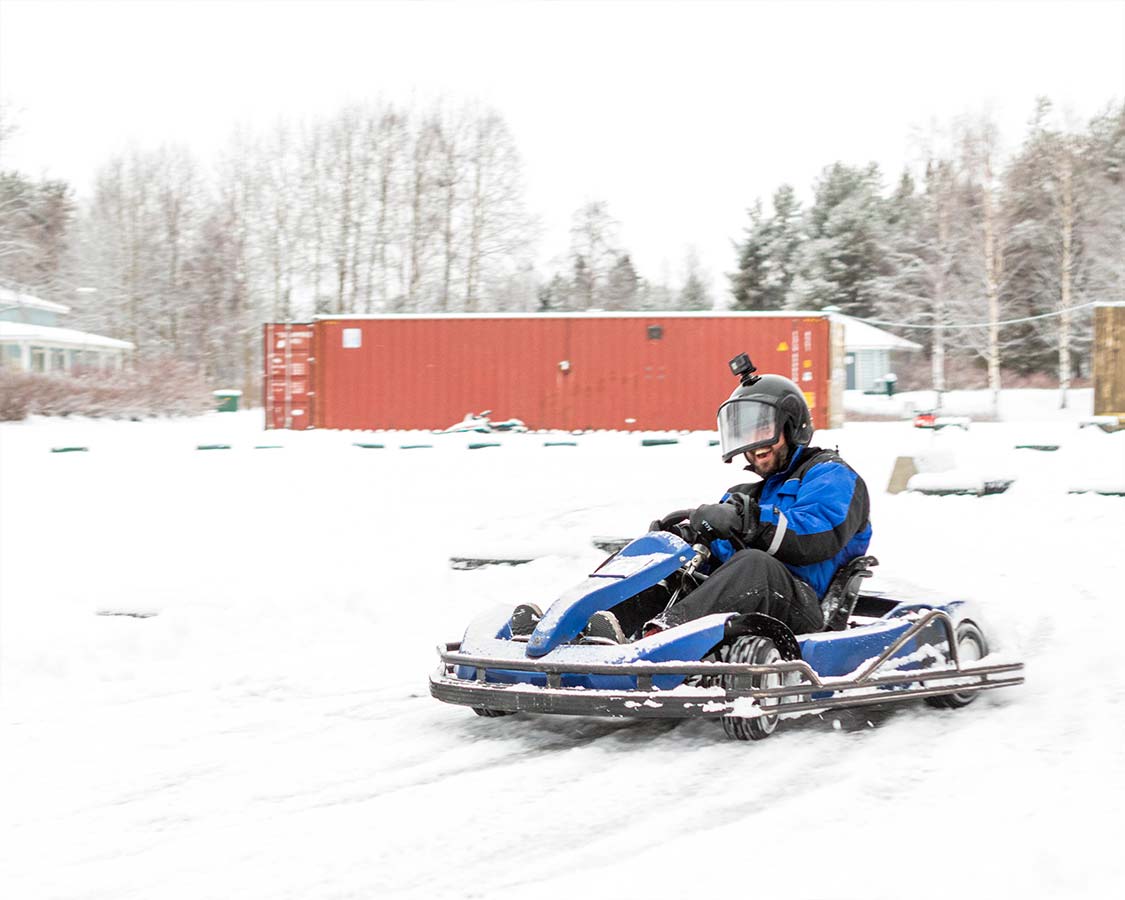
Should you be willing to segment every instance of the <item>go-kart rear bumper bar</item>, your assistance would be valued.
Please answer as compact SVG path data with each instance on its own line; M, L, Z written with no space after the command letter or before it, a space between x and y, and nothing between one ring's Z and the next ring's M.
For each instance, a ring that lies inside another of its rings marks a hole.
M931 609L879 656L850 676L822 678L803 660L764 665L696 661L583 665L524 659L490 658L461 653L458 642L437 647L441 663L430 679L431 694L441 701L498 711L641 717L707 717L805 714L852 706L883 704L925 697L979 692L1023 683L1023 663L962 664L958 655L953 622L945 611ZM897 671L887 665L908 641L936 620L945 627L950 651L949 663L939 668ZM638 686L632 690L601 690L561 686L563 674L634 676ZM497 683L486 680L489 669L543 674L547 685ZM777 687L743 688L720 686L723 675L745 676L778 675ZM672 690L654 689L652 679L656 675L703 676L703 685L682 685ZM476 679L464 679L456 676L457 666L475 669Z

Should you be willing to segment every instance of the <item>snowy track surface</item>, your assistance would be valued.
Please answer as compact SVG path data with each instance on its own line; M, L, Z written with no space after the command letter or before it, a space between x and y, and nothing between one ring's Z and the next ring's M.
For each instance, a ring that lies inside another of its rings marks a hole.
M0 895L15 900L46 898L430 898L734 896L802 898L995 897L1109 897L1125 883L1119 814L1125 806L1125 654L1119 634L1125 591L1125 497L1066 493L1079 476L1125 485L1125 436L1078 430L1073 420L975 424L967 434L920 433L904 422L855 423L815 441L839 449L871 486L878 570L871 589L924 585L930 596L979 600L997 649L1026 661L1026 686L985 695L964 711L940 711L921 705L785 723L771 739L753 745L726 741L717 722L668 723L520 716L488 721L428 697L437 642L457 639L474 613L491 604L547 603L599 561L591 536L636 534L657 514L713 499L741 476L697 433L675 445L641 448L638 435L583 434L575 447L543 447L544 435L504 435L500 447L469 451L465 436L424 436L434 449L400 450L422 436L262 432L260 412L168 422L125 423L40 420L0 428ZM960 464L1004 469L1017 479L1007 494L978 498L884 493L895 456L952 447ZM540 557L525 566L454 571L447 559L474 554ZM1054 454L1012 450L1020 442L1060 443ZM352 445L369 438L387 444L382 451ZM89 446L89 452L50 453L60 446ZM194 449L229 442L231 451Z

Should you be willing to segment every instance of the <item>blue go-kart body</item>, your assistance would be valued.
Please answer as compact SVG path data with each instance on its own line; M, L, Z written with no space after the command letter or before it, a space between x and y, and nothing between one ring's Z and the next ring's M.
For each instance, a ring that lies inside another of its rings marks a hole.
M666 532L651 532L631 542L551 605L529 635L512 635L510 607L491 610L470 623L461 642L439 646L440 666L431 678L431 693L440 700L472 707L479 715L494 716L520 712L651 717L721 717L732 737L765 737L780 718L840 707L926 697L933 705L964 706L981 690L1021 683L1020 664L987 660L987 642L964 602L939 604L913 602L855 589L860 579L831 588L846 605L840 630L794 635L780 622L763 615L715 614L624 643L591 643L583 637L588 620L599 610L627 611L631 603L698 564L706 549ZM736 720L751 720L748 732Z

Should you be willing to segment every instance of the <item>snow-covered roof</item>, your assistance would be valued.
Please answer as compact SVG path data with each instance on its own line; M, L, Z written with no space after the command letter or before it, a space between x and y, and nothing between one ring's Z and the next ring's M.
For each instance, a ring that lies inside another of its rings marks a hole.
M855 318L840 314L835 315L845 323L845 346L848 351L865 350L903 350L916 351L922 349L921 345L895 335L889 332Z
M0 287L0 308L9 307L22 307L64 314L71 310L68 306L36 297L24 292L20 292L4 287Z
M133 350L134 343L72 329L4 321L0 320L0 342L9 343L26 341L39 342L46 346L72 348Z

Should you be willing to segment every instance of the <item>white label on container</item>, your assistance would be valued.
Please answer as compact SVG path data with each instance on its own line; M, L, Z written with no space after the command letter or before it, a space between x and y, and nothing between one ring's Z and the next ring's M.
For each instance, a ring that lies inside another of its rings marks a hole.
M344 328L342 332L343 348L348 349L361 348L362 332L360 328Z

